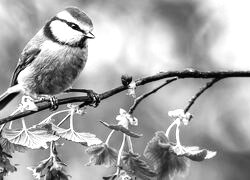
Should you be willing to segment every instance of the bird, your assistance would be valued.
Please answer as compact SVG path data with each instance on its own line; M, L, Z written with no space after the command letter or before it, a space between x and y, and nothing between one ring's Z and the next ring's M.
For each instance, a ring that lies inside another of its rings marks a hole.
M42 97L50 97L62 93L71 87L74 81L79 75L84 68L87 61L88 51L88 39L96 38L92 32L93 30L93 23L89 16L77 7L68 7L58 13L45 23L45 24L25 46L21 54L11 80L9 88L0 96L0 111L19 94L22 94L30 97L35 100L37 100Z

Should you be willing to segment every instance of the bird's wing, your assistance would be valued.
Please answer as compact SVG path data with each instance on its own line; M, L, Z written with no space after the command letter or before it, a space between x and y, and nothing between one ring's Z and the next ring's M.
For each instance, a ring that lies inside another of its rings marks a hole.
M19 59L17 66L13 74L10 86L13 86L17 84L17 80L18 74L34 60L40 52L41 50L38 48L34 48L27 51L26 51L22 53L20 58Z

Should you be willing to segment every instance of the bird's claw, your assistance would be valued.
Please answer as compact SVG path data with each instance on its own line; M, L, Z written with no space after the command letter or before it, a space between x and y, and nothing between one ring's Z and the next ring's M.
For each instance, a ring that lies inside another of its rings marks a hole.
M78 106L80 107L79 108L83 107L87 105L94 106L92 107L97 107L99 104L101 100L99 94L93 91L94 90L84 89L75 89L69 88L71 89L68 89L64 92L68 93L71 92L86 93L91 99L92 100L90 104L88 103L90 102L84 102Z
M45 95L47 96L40 96L38 102L49 101L51 106L50 105L50 110L55 111L57 108L58 110L59 105L58 104L58 99L54 96L49 96Z
M100 97L99 94L95 92L92 90L86 90L87 95L92 99L92 101L90 105L89 103L90 106L97 107L99 104L101 100L100 101ZM86 105L85 101L84 103L80 104L79 107L82 107Z
M54 96L50 96L49 98L51 105L50 109L53 111L56 111L54 110L58 109L59 105L58 104L58 99Z
M101 100L100 101L100 97L99 94L93 91L92 90L90 94L87 95L90 96L92 99L92 103L90 105L94 107L97 107L99 104Z

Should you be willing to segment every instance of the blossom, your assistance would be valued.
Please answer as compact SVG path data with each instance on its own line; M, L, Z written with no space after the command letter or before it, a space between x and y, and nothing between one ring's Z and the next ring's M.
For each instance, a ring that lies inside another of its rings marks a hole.
M38 108L35 103L33 99L29 96L23 96L21 101L21 105L18 107L22 110L25 110L38 111Z
M120 108L119 113L120 113L117 117L116 115L116 120L120 121L119 122L118 124L124 126L125 128L129 128L128 127L129 124L135 126L139 125L138 124L138 121L136 117L134 117L126 111L124 109Z
M192 115L188 112L184 112L184 110L182 109L175 109L177 110L169 111L168 114L169 116L177 120L177 119L181 121L184 125L188 125L188 124L192 118Z
M141 134L138 134L129 130L129 124L132 125L137 126L138 124L138 120L126 111L124 109L120 108L120 114L116 116L116 120L119 122L116 124L109 124L103 121L100 121L103 125L113 130L120 131L123 133L124 133L129 136L136 138L138 138L142 136Z
M71 104L67 104L67 107L72 110L74 111L74 113L81 115L87 114L86 113L85 109L81 109L80 110L79 105Z

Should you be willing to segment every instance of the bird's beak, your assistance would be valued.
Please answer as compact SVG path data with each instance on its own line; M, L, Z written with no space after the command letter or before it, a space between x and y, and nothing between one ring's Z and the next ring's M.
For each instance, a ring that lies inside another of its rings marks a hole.
M91 32L89 32L84 36L91 39L94 39L95 37L93 33Z

